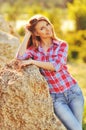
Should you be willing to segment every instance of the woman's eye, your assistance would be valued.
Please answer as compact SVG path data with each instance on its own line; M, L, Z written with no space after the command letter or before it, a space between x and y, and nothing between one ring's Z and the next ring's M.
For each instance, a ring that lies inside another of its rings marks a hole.
M43 30L43 26L42 28L39 29L42 30Z
M47 24L47 26L51 24L47 23L46 26Z
M47 24L39 29L42 30L45 28L47 28L45 27L51 25L49 23L45 23Z

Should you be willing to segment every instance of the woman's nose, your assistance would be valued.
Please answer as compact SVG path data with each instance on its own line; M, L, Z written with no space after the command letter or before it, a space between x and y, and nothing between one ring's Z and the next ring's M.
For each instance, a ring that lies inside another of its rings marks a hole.
M49 31L49 27L46 27L46 30Z

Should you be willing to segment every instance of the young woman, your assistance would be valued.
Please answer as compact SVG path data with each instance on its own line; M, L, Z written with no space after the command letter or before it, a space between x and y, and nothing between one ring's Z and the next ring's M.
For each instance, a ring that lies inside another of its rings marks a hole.
M66 63L67 61L67 56L68 46L66 42L58 39L55 34L53 26L49 20L45 17L41 15L36 15L31 18L26 26L26 32L24 40L20 47L19 47L16 58L20 61L20 67L33 64L39 67L40 68L40 72L43 74L47 81L49 85L49 88L50 94L53 100L53 104L56 116L58 117L67 129L68 130L82 130L82 121L83 109L84 101L82 93L80 87L79 87L77 82L70 74L67 69Z

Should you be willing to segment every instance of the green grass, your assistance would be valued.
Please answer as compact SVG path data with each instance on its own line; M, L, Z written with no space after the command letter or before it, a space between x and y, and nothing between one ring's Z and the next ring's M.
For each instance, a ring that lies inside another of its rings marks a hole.
M86 130L86 64L82 63L70 63L72 64L68 64L69 71L72 75L78 82L79 85L82 90L84 97L85 101L84 105L84 109L83 122L83 130Z

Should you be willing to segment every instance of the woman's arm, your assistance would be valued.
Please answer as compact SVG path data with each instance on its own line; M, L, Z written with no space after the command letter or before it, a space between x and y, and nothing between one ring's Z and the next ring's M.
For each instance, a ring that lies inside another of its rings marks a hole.
M21 67L26 66L32 64L33 64L39 67L40 68L53 71L57 71L61 70L64 65L66 65L67 58L67 54L68 46L64 41L62 44L61 42L60 48L59 48L57 56L51 61L50 62L46 62L33 60L32 59L30 60L26 60L21 62L20 65Z
M37 61L32 59L28 59L30 60L24 60L20 62L20 67L27 66L28 65L32 65L30 64L38 66L40 68L52 71L55 71L55 69L52 63L48 62Z
M25 35L24 39L17 52L16 58L18 56L22 56L25 52L27 47L28 41L31 35L31 32L29 30Z
M52 63L49 62L45 62L33 60L32 63L33 64L39 67L40 68L52 71L55 71L55 69Z

